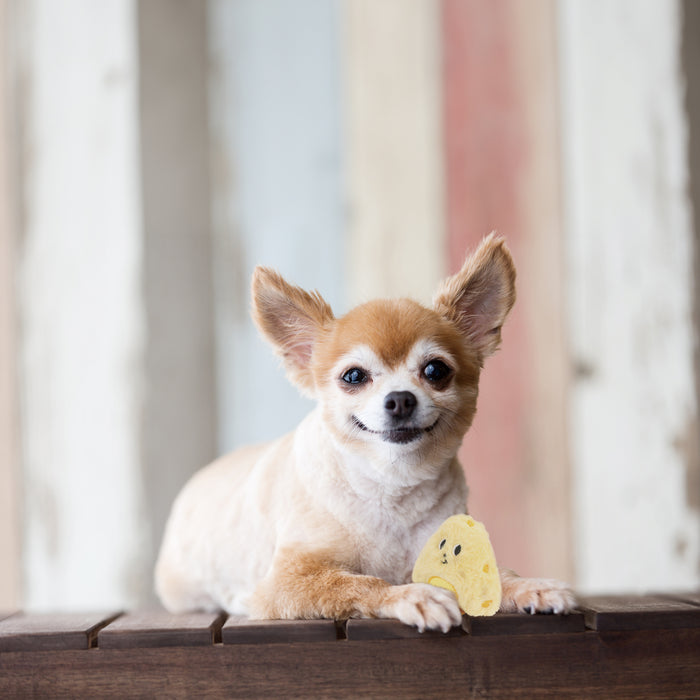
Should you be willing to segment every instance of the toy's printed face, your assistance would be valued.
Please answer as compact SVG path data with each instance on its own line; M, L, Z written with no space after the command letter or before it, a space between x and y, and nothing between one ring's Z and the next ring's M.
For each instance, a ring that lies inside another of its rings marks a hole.
M471 615L490 615L495 613L500 605L501 592L500 579L494 555L488 535L483 525L467 515L457 515L447 519L428 541L418 557L413 572L413 581L428 583L454 592L462 610Z
M449 544L447 538L443 538L439 544L439 549L441 553L441 564L446 565L448 564L448 556L451 554L452 557L456 557L460 554L462 549L462 545L458 543L453 546Z

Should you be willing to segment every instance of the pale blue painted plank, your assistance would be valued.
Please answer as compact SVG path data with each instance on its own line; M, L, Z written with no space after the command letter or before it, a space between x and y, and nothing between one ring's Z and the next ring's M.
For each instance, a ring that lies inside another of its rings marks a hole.
M284 378L270 350L263 346L249 320L249 280L253 267L259 263L277 267L289 280L308 288L318 288L336 308L344 300L343 249L344 213L341 144L339 3L335 0L305 0L291 3L286 0L214 0L210 10L210 32L212 52L211 111L213 150L214 223L216 234L217 327L220 447L223 451L240 444L267 439L292 428L311 407Z

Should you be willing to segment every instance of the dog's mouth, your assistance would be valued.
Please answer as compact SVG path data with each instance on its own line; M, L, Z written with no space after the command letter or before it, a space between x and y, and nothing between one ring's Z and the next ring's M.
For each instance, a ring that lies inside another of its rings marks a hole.
M432 431L439 421L439 416L433 424L426 427L399 427L381 431L371 430L354 415L351 415L353 425L366 432L380 436L382 440L389 442L400 444L406 444L414 441L420 439L423 435Z

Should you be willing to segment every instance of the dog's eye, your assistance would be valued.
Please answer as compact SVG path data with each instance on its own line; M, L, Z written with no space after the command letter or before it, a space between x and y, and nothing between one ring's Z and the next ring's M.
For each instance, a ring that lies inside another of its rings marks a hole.
M442 539L442 540L439 545L439 549L443 549L446 543L446 539Z
M462 547L459 544L455 546L453 552L455 556L459 555L461 551Z
M423 369L423 374L428 381L438 383L446 379L451 373L450 369L443 361L435 359L429 362Z
M342 376L342 380L348 384L355 385L361 384L367 381L367 374L362 370L358 368L351 368Z

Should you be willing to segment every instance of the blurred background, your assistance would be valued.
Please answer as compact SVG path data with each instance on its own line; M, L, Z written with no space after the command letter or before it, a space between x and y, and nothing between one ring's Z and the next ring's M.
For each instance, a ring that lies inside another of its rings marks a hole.
M585 592L691 589L700 585L699 295L700 275L700 3L689 0L41 0L0 0L0 608L67 610L152 603L152 568L171 501L191 473L222 452L290 430L311 407L290 385L249 322L249 278L255 263L275 266L292 282L321 291L338 313L376 295L406 295L428 302L439 279L458 268L468 250L494 228L507 238L518 267L518 303L504 331L503 350L485 366L477 418L460 454L471 486L470 510L491 532L499 562L524 574L565 578Z

